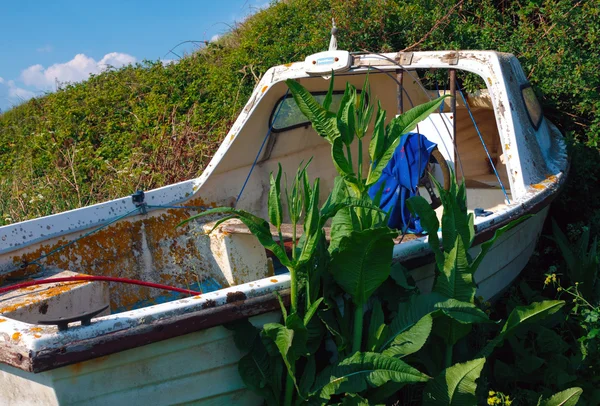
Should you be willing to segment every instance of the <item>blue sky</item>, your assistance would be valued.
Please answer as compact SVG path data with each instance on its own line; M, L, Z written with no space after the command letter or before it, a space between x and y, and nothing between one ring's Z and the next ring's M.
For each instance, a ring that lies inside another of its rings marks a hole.
M117 66L146 59L174 60L177 56L168 53L171 48L186 40L209 40L228 31L230 26L269 4L269 0L170 0L119 0L90 1L58 0L20 0L16 1L0 0L0 110L5 110L35 95L41 95L56 88L56 82L71 82L83 80L91 73L97 73L108 65ZM173 50L180 55L194 49L195 45L187 44Z

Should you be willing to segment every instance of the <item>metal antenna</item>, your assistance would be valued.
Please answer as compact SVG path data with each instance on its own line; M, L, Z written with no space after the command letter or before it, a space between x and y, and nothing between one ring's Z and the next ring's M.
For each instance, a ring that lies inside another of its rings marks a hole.
M332 20L332 24L331 37L329 47L329 51L333 51L337 50L337 41L336 37L338 30L335 24L335 21L333 17Z

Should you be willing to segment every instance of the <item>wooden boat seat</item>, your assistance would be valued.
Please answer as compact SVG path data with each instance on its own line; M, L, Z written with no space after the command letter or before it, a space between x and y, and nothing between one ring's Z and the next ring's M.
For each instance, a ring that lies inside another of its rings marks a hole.
M108 308L110 303L109 286L105 283L92 281L90 282L63 282L25 287L5 293L0 296L0 314L5 317L33 324L37 324L41 321L56 319L93 311L104 307ZM81 276L82 274L66 270L57 269L38 274L34 279L49 279L76 276ZM110 314L110 310L104 310L99 315Z
M232 234L239 234L250 235L251 233L249 229L240 221L229 221L220 227L222 232ZM285 243L293 239L293 228L292 224L284 223L281 227L281 233ZM395 240L396 243L402 243L416 239L422 236L421 234L406 234L404 238L398 237ZM271 233L275 241L279 241L279 236L276 228L272 225L270 225ZM299 238L303 235L303 225L300 224L296 226L296 237ZM324 227L325 237L328 242L330 241L331 227Z

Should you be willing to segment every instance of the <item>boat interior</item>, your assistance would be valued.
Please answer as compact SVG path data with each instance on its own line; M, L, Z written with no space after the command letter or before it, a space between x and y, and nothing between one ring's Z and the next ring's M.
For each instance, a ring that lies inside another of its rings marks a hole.
M270 277L275 279L282 270L240 223L228 222L210 235L205 233L213 227L211 223L192 223L176 230L176 225L194 212L163 209L121 220L110 227L77 242L55 258L45 258L43 267L34 267L30 273L16 272L4 276L4 283L14 283L33 278L46 279L76 275L109 275L163 284L205 293ZM227 138L228 148L198 192L183 205L205 202L221 205L237 202L236 207L267 218L267 200L270 172L276 172L279 163L287 174L293 176L300 164L312 158L308 171L310 176L321 180L321 201L325 200L337 174L331 160L330 145L316 133L300 112L282 81L267 89L237 133ZM458 179L466 180L468 210L483 209L483 213L492 213L506 205L511 196L510 182L504 158L505 151L499 137L497 121L485 83L479 78L479 90L465 93L465 100L457 93L455 114L450 98L434 113L414 130L436 143L448 166L456 171ZM20 289L0 295L0 315L33 324L70 320L73 316L113 314L187 297L179 293L137 285L91 281L47 284ZM368 74L372 101L379 101L386 112L388 121L398 114L439 95L450 93L449 80L435 82L427 77L428 71L405 71L401 89L396 75L372 70ZM347 81L361 91L367 73L335 75L334 105L340 101ZM321 77L307 77L298 81L318 97L323 97L330 80ZM26 261L67 241L58 239L19 255ZM432 162L429 170L442 181L438 163ZM291 238L291 231L284 228L284 238ZM368 168L368 154L364 153L364 168ZM449 72L440 69L442 78ZM266 147L259 149L264 139Z

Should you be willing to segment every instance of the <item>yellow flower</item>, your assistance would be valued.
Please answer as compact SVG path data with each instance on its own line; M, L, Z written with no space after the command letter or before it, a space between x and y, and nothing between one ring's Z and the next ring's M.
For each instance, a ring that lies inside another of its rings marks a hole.
M506 402L505 400L505 405L508 406L510 406L512 404L512 400L510 400L507 398Z
M492 406L496 404L496 402L497 398L495 397L490 397L489 399L488 397L487 404L491 406Z
M497 393L494 391L489 391L489 395L490 397L495 395Z

